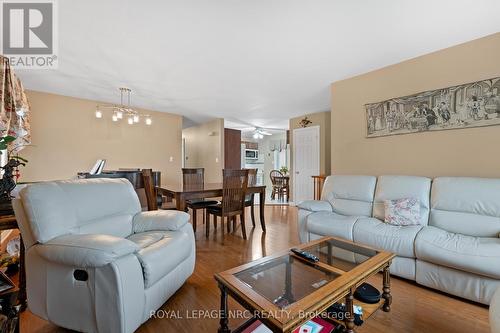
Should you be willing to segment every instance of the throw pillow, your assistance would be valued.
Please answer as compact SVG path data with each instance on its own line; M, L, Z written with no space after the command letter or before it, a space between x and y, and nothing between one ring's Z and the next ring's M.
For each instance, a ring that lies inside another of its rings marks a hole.
M412 198L402 198L404 199L390 200L384 200L385 212L385 222L389 224L398 226L419 225L420 223L420 203L418 199Z

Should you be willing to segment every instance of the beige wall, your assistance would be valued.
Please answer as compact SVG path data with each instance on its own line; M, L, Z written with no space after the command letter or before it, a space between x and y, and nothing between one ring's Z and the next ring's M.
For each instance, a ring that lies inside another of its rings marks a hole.
M98 102L32 91L27 91L32 110L31 126L32 130L32 147L25 148L20 154L30 161L27 166L21 170L22 174L21 181L36 181L73 178L80 171L88 171L99 158L107 159L106 169L129 168L151 168L162 171L162 183L180 180L182 117L166 113L147 111L153 117L153 125L147 126L143 123L131 126L124 122L116 123L111 121L111 115L106 112L102 119L96 119L94 112Z
M500 126L430 132L366 139L364 104L416 93L500 76L500 32L490 36L446 49L349 79L333 83L331 88L332 96L332 139L332 173L343 174L405 174L431 176L449 175L454 176L469 176L500 177L500 156L498 148L500 137Z
M192 168L202 167L205 168L205 183L222 182L222 171L224 164L224 120L219 118L218 119L192 127L187 128L182 131L182 136L185 141L185 167Z

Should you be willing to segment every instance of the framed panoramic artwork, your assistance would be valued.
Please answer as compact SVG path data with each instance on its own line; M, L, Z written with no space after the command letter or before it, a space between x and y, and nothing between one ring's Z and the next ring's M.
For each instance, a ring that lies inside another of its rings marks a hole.
M451 87L424 92L408 96L396 98L376 103L365 104L367 134L368 138L392 135L441 130L500 125L500 77L489 79Z

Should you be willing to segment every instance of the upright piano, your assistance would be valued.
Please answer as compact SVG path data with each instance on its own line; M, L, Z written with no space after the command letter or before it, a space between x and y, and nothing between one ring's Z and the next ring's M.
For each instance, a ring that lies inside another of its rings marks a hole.
M125 169L121 170L105 170L98 174L92 175L87 172L78 172L78 178L125 178L129 180L132 184L136 190L144 187L142 176L142 171L139 169ZM161 171L153 171L153 182L154 186L161 186Z

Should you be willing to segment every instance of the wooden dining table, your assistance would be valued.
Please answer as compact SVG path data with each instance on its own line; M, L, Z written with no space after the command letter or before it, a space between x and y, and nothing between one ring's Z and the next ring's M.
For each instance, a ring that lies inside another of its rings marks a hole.
M184 187L182 183L177 184L163 184L156 188L157 194L158 194L175 199L176 209L182 211L186 210L186 200L191 199L198 199L207 198L222 197L223 191L222 183L206 183L200 186L192 187ZM266 232L265 221L265 213L264 209L265 205L266 189L266 185L257 185L253 186L249 186L246 191L246 194L259 194L260 204L259 202L260 221L263 232Z

